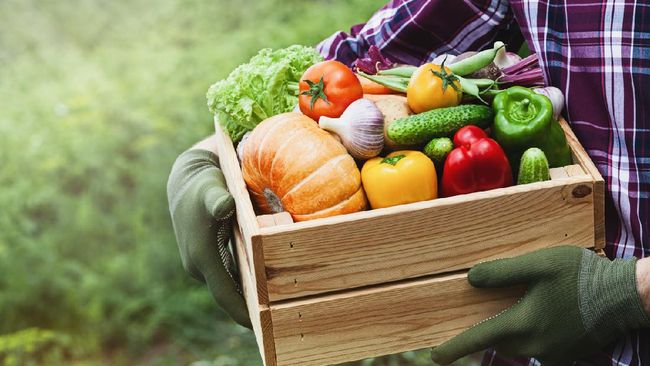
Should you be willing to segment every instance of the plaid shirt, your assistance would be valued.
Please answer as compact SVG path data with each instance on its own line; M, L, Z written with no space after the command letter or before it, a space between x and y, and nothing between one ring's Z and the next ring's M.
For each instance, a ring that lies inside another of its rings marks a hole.
M650 4L644 1L624 0L557 0L438 0L394 0L375 13L367 23L354 26L349 33L339 32L319 44L318 49L326 58L339 60L348 64L365 53L370 45L376 45L392 60L408 64L418 65L431 60L441 53L458 53L490 47L494 41L501 40L516 50L525 39L530 47L538 56L548 84L560 88L565 94L567 103L564 115L606 181L606 252L609 257L643 257L650 254ZM619 342L593 356L586 364L641 365L650 363L650 330L631 333ZM489 350L484 357L485 364L535 364L534 360L504 360Z

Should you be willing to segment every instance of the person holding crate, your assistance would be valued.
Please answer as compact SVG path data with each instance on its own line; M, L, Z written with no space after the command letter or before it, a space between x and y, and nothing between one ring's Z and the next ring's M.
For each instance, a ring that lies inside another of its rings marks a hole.
M545 365L569 364L577 360L591 364L637 365L650 364L650 261L642 258L650 254L650 55L650 6L632 1L593 3L569 0L560 4L523 0L393 0L375 13L367 23L354 26L349 33L337 32L316 47L325 58L339 60L349 66L374 44L389 58L401 63L416 65L431 61L436 55L482 49L498 40L506 42L511 50L525 43L537 54L547 84L559 88L566 96L565 117L606 180L606 253L610 260L575 246L546 249L518 257L477 264L467 277L473 286L490 288L525 284L528 291L516 304L494 317L487 319L432 350L432 358L436 363L447 364L465 355L493 347L482 356L485 364L530 364L532 356ZM227 248L234 203L220 172L213 139L208 138L181 155L174 164L168 184L170 209L184 267L194 277L205 282L222 308L239 324L251 327Z

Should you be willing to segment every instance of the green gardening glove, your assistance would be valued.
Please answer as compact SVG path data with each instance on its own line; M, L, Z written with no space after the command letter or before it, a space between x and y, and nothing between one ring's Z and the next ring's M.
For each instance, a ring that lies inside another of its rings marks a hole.
M188 150L179 156L174 164L168 181L167 190L170 211L183 266L196 279L206 283L214 298L224 311L244 327L251 328L250 321L245 302L240 290L232 258L228 248L232 220L234 215L235 205L233 197L227 191L223 174L219 168L217 156L207 150Z
M448 364L465 355L491 347L507 356L520 356L535 357L544 365L568 365L614 341L631 330L650 326L650 318L643 308L636 286L636 260L610 260L600 257L588 250L567 246L542 250L518 257L478 264L469 271L468 278L472 286L483 288L527 285L527 292L518 302L503 312L472 327L454 338L432 350L432 360L437 363Z

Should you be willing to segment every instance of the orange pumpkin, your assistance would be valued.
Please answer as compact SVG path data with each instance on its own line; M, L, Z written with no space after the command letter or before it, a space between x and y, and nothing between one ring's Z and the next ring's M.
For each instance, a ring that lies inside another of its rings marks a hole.
M301 114L292 112L282 114L269 118L262 122L252 131L243 148L242 173L258 212L266 214L288 211L296 222L360 211L365 209L368 204L361 184L360 173L353 159L339 142L327 132L319 128L313 120Z

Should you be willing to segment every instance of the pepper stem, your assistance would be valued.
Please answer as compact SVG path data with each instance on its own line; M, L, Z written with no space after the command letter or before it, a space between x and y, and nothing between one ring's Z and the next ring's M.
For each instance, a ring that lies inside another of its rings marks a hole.
M386 157L379 163L381 163L389 164L394 166L398 163L397 162L406 157L405 155L401 154L402 155L398 155L390 157Z

